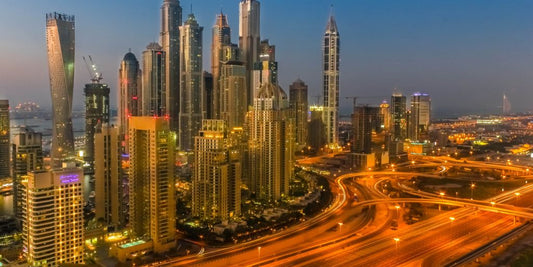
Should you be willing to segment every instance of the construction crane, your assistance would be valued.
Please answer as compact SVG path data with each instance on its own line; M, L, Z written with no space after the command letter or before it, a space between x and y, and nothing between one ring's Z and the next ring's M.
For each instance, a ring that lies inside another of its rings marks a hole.
M84 61L90 76L90 81L91 79L92 83L100 83L100 82L103 78L101 73L98 73L97 68L93 61L91 56L90 55L88 56L90 63L86 60L85 56L82 57Z

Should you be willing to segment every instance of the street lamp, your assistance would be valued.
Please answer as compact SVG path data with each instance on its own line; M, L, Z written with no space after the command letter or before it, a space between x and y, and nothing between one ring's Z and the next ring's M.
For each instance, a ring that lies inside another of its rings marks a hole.
M496 203L493 201L492 201L490 203L492 206L493 208Z
M344 223L340 222L338 223L339 227L339 232L341 232L343 224Z
M258 249L258 259L260 259L260 254L261 256L260 252L261 254L261 246L258 246L257 251Z
M455 217L449 217L450 221L450 227L451 227L455 219Z
M396 210L396 215L398 216L396 216L399 221L399 212L400 206L398 205L395 206Z
M471 188L471 200L473 200L473 191L475 186L476 185L472 182L470 186Z
M392 239L396 242L395 243L396 252L398 252L398 243L400 240L400 239L396 237Z

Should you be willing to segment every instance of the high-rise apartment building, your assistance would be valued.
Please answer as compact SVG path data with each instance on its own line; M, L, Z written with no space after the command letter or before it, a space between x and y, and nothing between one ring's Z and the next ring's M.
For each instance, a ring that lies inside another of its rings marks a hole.
M180 106L179 121L180 125L179 130L179 149L186 151L191 151L194 147L194 138L198 133L201 127L202 120L205 116L204 112L205 98L203 89L202 62L202 37L203 27L200 27L193 14L189 14L188 18L180 29L180 38L181 42L180 51Z
M63 160L74 156L74 138L72 124L73 85L74 79L75 41L75 27L74 16L57 13L50 13L46 15L46 30L49 72L53 118L51 155L54 167L60 167Z
M0 100L0 179L3 178L11 177L10 160L11 155L10 152L10 127L9 104L9 100Z
M260 44L259 60L253 64L252 80L253 92L253 98L255 99L257 95L258 91L262 84L268 82L274 84L278 84L278 62L275 61L275 46L269 44L269 40L263 40Z
M167 113L170 118L170 129L177 132L179 123L179 105L180 75L179 70L180 58L180 36L179 27L182 23L182 9L178 0L164 0L164 1L161 7L161 25L160 42L163 51L165 51L165 90L166 92L165 105L167 109Z
M119 93L118 97L119 101L118 107L119 111L118 112L120 127L120 133L123 140L123 152L127 153L127 146L128 138L127 134L128 130L128 119L132 116L142 116L142 75L139 63L134 54L131 51L126 54L121 62L119 72Z
M296 134L295 132L297 146L301 147L305 147L307 143L308 133L308 86L300 79L298 79L290 85L289 96L289 105L291 110L292 116L295 120L295 126Z
M354 135L354 140L352 144L352 152L359 153L369 154L373 152L372 145L372 137L373 133L381 130L380 108L376 107L364 106L355 107L355 112L352 116L352 120Z
M428 138L428 133L431 117L431 97L426 93L415 92L411 97L411 110L409 126L409 136L408 136L411 141L422 141Z
M292 122L289 118L287 97L284 91L277 85L269 83L264 83L261 87L257 97L254 101L254 106L248 115L249 143L249 175L248 186L253 194L254 192L257 199L265 201L273 201L280 200L282 196L287 195L289 191L289 183L292 173L292 165L294 149L294 142L292 134L293 126Z
M328 145L333 145L338 144L338 120L339 116L338 112L339 106L339 67L340 39L338 30L334 16L330 16L323 39L323 86L324 112L323 112L326 135L326 141Z
M220 101L217 100L221 98L220 86L219 84L220 76L221 62L224 56L223 53L224 51L223 46L231 44L231 30L228 23L227 16L222 13L217 15L215 24L212 30L211 62L211 66L213 78L213 102L207 102L207 105L212 105L212 114L209 114L210 117L214 119L220 119Z
M97 219L103 219L107 226L119 227L125 225L125 210L123 206L124 190L121 169L121 142L119 132L119 128L105 124L95 131L94 143L95 155L99 155L95 159L94 167L95 175L95 192L96 212L95 214Z
M244 125L245 116L248 109L247 98L246 69L242 62L238 61L229 60L222 62L221 66L220 81L219 85L220 91L220 118L227 122L228 128L241 127Z
M84 264L84 248L85 240L84 236L83 197L83 170L75 167L74 162L63 163L63 168L50 171L36 172L30 172L22 183L23 193L23 225L22 229L23 245L23 251L30 266L57 266L63 264Z
M239 7L239 46L242 51L243 61L245 64L247 72L246 80L248 85L248 106L254 105L253 104L254 91L252 75L253 77L253 66L259 59L260 35L260 5L259 1L253 0L241 0Z
M199 133L195 138L193 177L192 190L192 214L203 219L219 219L226 220L240 215L240 191L241 174L242 170L238 150L231 146L230 138L228 129L224 120L203 120L202 127ZM232 201L236 196L239 201Z
M174 190L174 174L176 133L170 131L168 118L160 117L131 117L129 124L129 147L130 151L129 182L129 223L134 237L152 241L154 252L159 253L167 251L175 246L175 232L176 210Z
M107 84L103 84L97 81L86 85L84 89L85 97L85 108L86 106L85 121L85 162L88 163L88 171L93 173L94 169L95 152L94 145L94 137L96 128L101 126L103 124L108 124L110 119L110 114L109 97L110 89Z
M216 102L214 96L214 82L213 75L210 73L204 70L203 75L203 90L205 97L205 102L204 109L203 113L205 114L205 119L212 119L212 116L214 116L214 102Z
M391 102L390 106L391 110L391 136L392 140L397 141L404 141L407 137L407 118L406 101L406 97L399 93L394 93L391 98Z
M146 48L146 49L143 53L143 75L142 82L143 80L142 93L142 116L168 116L168 110L166 105L167 101L166 88L166 54L158 43L150 43Z
M35 132L29 128L23 128L14 136L13 145L13 161L12 159L13 167L13 197L14 214L18 221L22 222L23 218L22 214L23 196L22 184L23 176L27 175L27 172L43 170L43 168L42 134Z
M308 129L308 144L314 151L318 152L323 148L326 143L325 136L325 126L323 122L323 118L324 106L309 106L310 114L310 119Z

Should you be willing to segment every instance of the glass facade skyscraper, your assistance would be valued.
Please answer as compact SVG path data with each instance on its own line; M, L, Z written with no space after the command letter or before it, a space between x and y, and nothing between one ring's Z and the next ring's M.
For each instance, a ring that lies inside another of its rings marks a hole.
M338 144L338 122L339 116L338 112L339 106L339 61L340 43L339 34L336 23L335 18L330 16L323 39L323 89L324 105L323 120L325 125L326 137L326 143L330 145Z

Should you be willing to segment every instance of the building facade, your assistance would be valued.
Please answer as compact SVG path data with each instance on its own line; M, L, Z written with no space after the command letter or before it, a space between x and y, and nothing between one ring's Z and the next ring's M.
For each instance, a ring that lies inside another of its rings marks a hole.
M248 106L252 106L254 99L253 74L253 66L259 59L260 35L260 5L259 1L253 0L241 0L239 7L239 47L242 51L243 59L247 72L246 78L248 91Z
M425 141L428 137L428 133L431 117L431 99L429 95L430 94L417 92L411 96L411 109L409 127L409 136L408 136L411 141Z
M226 220L240 215L240 186L242 169L238 154L235 154L236 150L231 147L229 132L225 120L203 120L202 127L199 133L195 138L194 161L193 181L192 188L193 192L192 211L193 215L198 217L204 220L209 219L219 219ZM238 195L238 202L231 199Z
M11 156L10 151L10 127L9 104L9 100L0 100L0 179L4 178L11 177L11 173L10 160Z
M167 251L175 246L175 235L176 205L174 191L174 174L176 134L170 130L168 118L160 117L131 117L129 123L130 127L129 132L130 163L129 170L129 222L133 237L153 241L153 251L159 253Z
M245 116L248 109L247 102L247 95L248 91L246 87L246 70L244 65L238 61L227 61L222 63L219 87L220 85L220 111L221 119L225 120L229 128L238 127L242 127L244 124Z
M73 92L75 51L75 27L74 16L57 13L50 13L46 15L46 29L50 87L51 93L53 116L52 139L51 155L54 167L60 167L63 160L74 156L74 138L72 124L72 114Z
M390 106L391 110L391 136L392 140L397 141L404 141L407 137L407 127L408 121L407 123L406 97L399 93L394 93L391 97L391 102Z
M201 127L202 120L205 116L204 111L205 101L205 97L203 89L202 48L202 37L203 27L200 27L193 14L190 14L184 24L180 29L180 38L181 42L180 53L180 106L179 121L180 125L179 132L179 149L186 151L192 151L194 147L194 139Z
M211 72L213 76L213 102L207 102L208 105L212 105L212 111L210 115L209 113L210 118L216 119L220 119L220 101L217 100L221 98L221 92L219 82L220 78L221 66L221 62L224 56L224 51L223 46L231 44L231 29L228 23L227 16L222 13L217 15L215 24L212 30L211 62Z
M179 123L179 95L180 77L179 73L180 55L180 38L179 27L182 23L182 9L178 0L164 0L164 1L161 7L161 24L160 43L164 52L165 50L165 89L166 93L165 104L170 120L170 127L172 131L177 131Z
M143 59L142 98L142 116L169 116L166 104L167 103L166 86L166 54L158 43L150 43L146 48L146 49L143 53Z
M330 16L323 39L323 94L324 104L323 121L325 125L326 141L328 145L338 145L338 122L339 116L338 112L339 106L339 68L340 62L339 58L340 48L340 38L335 19L333 16Z
M295 121L296 139L296 143L298 147L304 147L307 145L308 135L308 87L302 80L298 79L290 85L289 96L289 105L291 110L292 116Z
M57 266L63 264L84 264L84 250L85 240L84 236L83 197L83 170L75 167L73 162L63 163L63 168L50 171L30 172L22 183L24 200L22 205L24 218L22 230L23 250L29 266Z
M95 158L94 170L95 172L95 197L96 207L95 215L97 219L103 219L107 226L120 227L125 225L125 209L123 206L124 188L121 170L121 141L119 132L119 128L105 124L95 132L94 142L95 154L99 156Z
M101 126L103 124L108 124L110 119L110 114L109 97L110 89L107 84L103 84L98 82L93 82L85 85L84 91L85 95L86 119L85 120L85 156L84 158L85 162L89 164L88 171L92 173L94 170L95 153L94 144L94 139L96 128Z
M120 133L122 140L123 152L127 153L127 146L128 118L132 116L142 116L142 74L139 63L134 54L131 51L126 54L121 62L119 70L119 81L118 110Z

